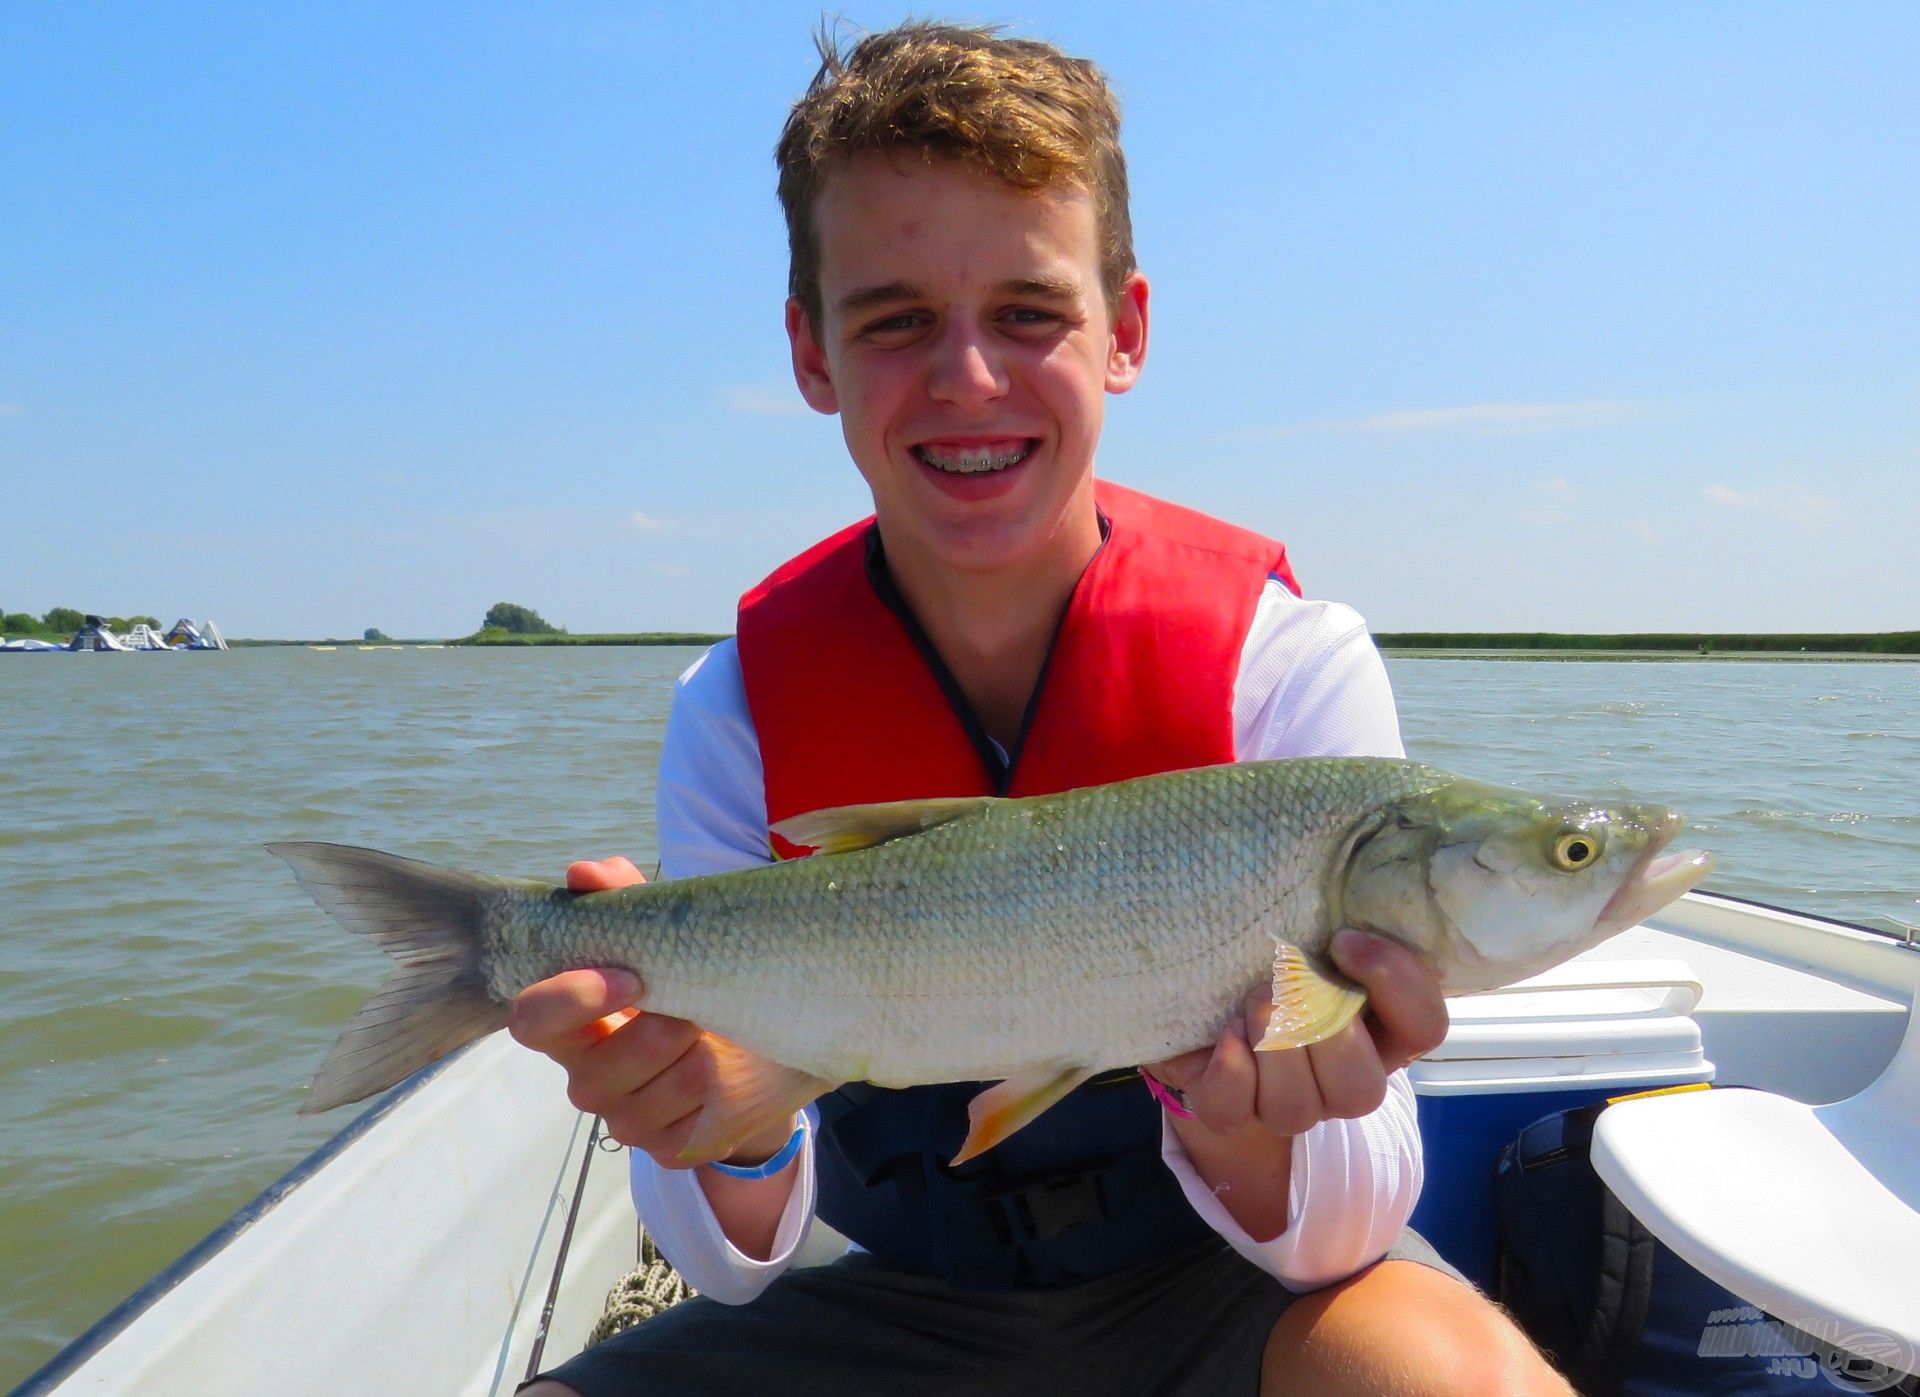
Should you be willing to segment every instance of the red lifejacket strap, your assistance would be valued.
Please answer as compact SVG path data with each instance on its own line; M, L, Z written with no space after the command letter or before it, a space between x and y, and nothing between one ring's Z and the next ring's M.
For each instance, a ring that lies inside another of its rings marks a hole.
M1041 689L1004 784L984 759L961 700L929 645L877 592L867 566L870 520L851 526L785 564L741 599L737 640L747 694L763 762L769 823L821 808L943 795L1038 794L1233 759L1232 707L1238 660L1261 589L1270 576L1298 591L1279 542L1103 481L1095 489L1108 536L1076 586L1041 678Z

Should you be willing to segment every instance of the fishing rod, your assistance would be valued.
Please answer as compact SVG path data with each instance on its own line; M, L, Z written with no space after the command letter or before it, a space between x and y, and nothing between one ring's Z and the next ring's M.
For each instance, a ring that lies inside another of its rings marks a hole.
M548 1289L536 1330L528 1364L523 1381L529 1381L537 1376L556 1305L564 1267L572 1240L589 1170L594 1157L599 1151L603 1119L596 1115L592 1124L566 1217Z

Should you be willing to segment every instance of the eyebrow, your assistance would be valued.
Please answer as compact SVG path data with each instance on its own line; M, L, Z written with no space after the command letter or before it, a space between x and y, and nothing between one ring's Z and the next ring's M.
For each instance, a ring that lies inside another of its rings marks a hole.
M923 293L913 284L901 280L853 290L839 300L838 309L843 313L850 313L899 302L920 299ZM1081 290L1076 282L1068 278L1043 276L1014 278L1001 283L997 289L1004 295L1037 297L1066 301L1078 301Z
M861 310L905 300L917 299L921 293L907 282L896 281L879 285L856 289L840 299L837 306L843 313Z
M1036 277L1032 278L1018 278L1002 283L999 289L1006 294L1037 297L1069 301L1077 300L1080 295L1080 285L1071 279L1055 277Z

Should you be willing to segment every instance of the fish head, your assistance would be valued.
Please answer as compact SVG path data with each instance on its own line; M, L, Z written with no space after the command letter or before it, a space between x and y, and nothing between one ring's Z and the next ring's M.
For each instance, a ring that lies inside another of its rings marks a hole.
M1389 803L1350 836L1336 894L1341 924L1382 932L1424 954L1449 994L1493 988L1540 972L1635 924L1698 883L1711 868L1711 856L1697 850L1665 852L1683 822L1665 806L1553 798L1457 779Z

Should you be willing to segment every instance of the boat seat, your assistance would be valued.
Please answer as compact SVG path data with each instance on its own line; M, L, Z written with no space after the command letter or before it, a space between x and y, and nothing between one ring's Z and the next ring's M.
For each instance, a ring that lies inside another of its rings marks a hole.
M1910 1012L1903 1041L1886 1071L1855 1097L1814 1107L1764 1091L1726 1088L1620 1101L1600 1114L1592 1140L1592 1161L1599 1175L1628 1209L1680 1258L1742 1299L1822 1342L1905 1373L1920 1372L1920 1013Z

